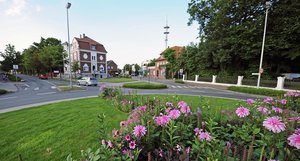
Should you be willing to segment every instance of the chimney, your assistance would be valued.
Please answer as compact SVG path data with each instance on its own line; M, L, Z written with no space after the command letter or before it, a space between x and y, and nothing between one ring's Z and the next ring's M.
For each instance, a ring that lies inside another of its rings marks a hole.
M86 37L84 33L83 34L83 38L85 38Z
M82 38L82 35L80 33L80 38Z

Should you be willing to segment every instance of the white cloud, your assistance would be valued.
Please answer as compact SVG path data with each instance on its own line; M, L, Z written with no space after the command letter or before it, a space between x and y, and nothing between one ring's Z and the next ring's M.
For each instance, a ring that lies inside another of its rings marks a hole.
M16 16L21 15L24 10L26 6L26 0L13 0L13 2L10 7L11 8L8 8L5 12L6 15L12 16Z
M42 7L38 5L37 5L35 6L34 7L36 12L40 12L42 9Z

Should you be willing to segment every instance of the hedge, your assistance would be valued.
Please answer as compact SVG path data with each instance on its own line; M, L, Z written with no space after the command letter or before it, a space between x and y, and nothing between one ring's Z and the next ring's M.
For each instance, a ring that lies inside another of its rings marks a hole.
M227 88L229 90L239 92L252 94L268 96L272 96L276 97L277 96L281 97L287 92L280 90L276 90L260 88L245 87L241 87L231 86Z
M136 83L129 83L123 84L123 87L126 88L143 89L162 89L167 88L167 85L163 84L157 84L145 82L138 82Z

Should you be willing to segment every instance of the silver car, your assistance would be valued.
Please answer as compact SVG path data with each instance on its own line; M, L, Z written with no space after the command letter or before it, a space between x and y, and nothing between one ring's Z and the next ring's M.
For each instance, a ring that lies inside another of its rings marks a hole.
M92 85L97 86L98 84L97 79L92 77L82 77L82 78L78 80L78 85L86 85L87 86Z

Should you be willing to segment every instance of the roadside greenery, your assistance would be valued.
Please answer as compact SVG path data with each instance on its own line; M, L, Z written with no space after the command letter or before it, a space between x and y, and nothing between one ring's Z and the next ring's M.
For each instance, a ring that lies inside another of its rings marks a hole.
M300 94L291 92L288 92L283 98L276 98L268 97L264 99L247 99L244 104L238 104L230 110L223 110L219 119L215 119L214 115L204 117L209 107L203 104L195 109L189 104L183 100L179 100L174 97L170 100L162 100L156 97L148 98L144 105L140 105L141 101L135 103L135 95L127 97L120 93L120 98L125 99L122 101L118 100L118 95L106 98L118 102L114 107L118 107L119 110L130 113L127 119L120 122L120 127L114 128L108 136L103 127L99 130L102 134L100 146L97 150L90 149L82 155L81 160L89 159L100 160L107 158L111 160L206 160L214 161L221 160L241 160L245 161L252 160L257 160L262 161L269 160L281 160L292 161L300 159L300 141L299 114ZM68 155L68 161L73 161L72 155ZM102 123L106 123L105 118L101 117Z
M6 90L2 89L0 89L0 95L6 94L8 92Z
M20 82L22 79L21 78L17 76L17 79L15 75L7 74L9 80L14 82L18 81L16 82Z
M114 78L110 78L100 79L99 82L115 83L119 83L128 82L137 81L131 78L117 77L112 77Z
M144 82L137 82L135 83L129 83L123 84L123 87L126 88L143 89L162 89L167 88L167 85L163 84L159 84Z
M243 87L231 86L227 88L228 90L244 93L254 94L258 95L271 96L275 96L273 97L280 96L280 97L283 96L285 93L285 91L279 90L266 89L262 88L248 87Z
M57 88L58 88L62 91L67 91L80 90L85 90L86 88L78 86L71 86L73 87L67 86L57 86Z
M176 79L175 82L176 83L185 84L183 83L185 82L180 79Z

